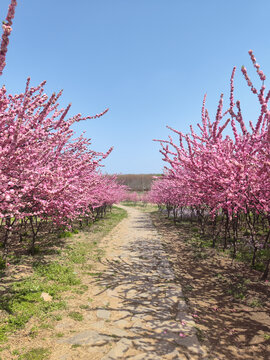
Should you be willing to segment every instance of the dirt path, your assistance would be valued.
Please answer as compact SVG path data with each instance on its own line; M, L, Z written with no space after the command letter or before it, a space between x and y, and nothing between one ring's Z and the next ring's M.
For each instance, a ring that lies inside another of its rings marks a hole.
M128 218L124 219L109 235L102 240L101 245L106 250L106 255L99 266L97 279L89 281L94 300L83 322L79 324L63 322L58 324L59 330L63 330L66 334L63 338L55 340L57 344L51 358L55 360L76 360L80 359L89 360L100 359L104 360L121 359L145 360L150 359L207 359L206 350L199 344L196 334L195 324L192 315L188 313L188 309L183 297L181 286L175 282L174 276L164 251L158 234L151 222L149 215L133 208L125 207L128 212Z

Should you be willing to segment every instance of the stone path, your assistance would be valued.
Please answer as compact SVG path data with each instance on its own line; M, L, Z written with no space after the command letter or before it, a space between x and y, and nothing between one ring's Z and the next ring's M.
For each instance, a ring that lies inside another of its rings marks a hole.
M102 271L97 280L95 299L98 305L91 309L87 323L82 324L82 329L69 337L59 340L59 344L69 344L81 348L74 359L105 360L124 359L140 360L155 359L207 359L206 349L199 343L196 334L195 323L185 302L180 284L176 282L174 275L162 246L160 237L152 224L148 214L133 208L126 207L129 217L124 220L103 240L102 245L106 252L106 258L101 267ZM70 360L74 358L70 354L63 354L58 360Z

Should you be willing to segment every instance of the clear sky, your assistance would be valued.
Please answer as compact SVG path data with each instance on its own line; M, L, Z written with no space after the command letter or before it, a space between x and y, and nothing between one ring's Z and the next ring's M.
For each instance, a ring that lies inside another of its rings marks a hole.
M96 114L109 107L109 113L99 119L79 123L75 128L76 132L85 131L87 136L92 139L92 148L98 151L106 151L110 146L114 146L114 150L105 162L105 173L161 173L163 166L158 143L152 142L154 138L166 139L169 133L166 124L184 132L189 132L189 125L199 123L203 95L207 91L207 106L210 113L214 118L220 93L224 91L225 99L229 98L229 80L233 66L237 66L236 83L236 93L241 101L247 121L256 118L258 107L253 95L248 90L240 71L242 64L246 66L252 78L258 83L255 71L250 64L248 50L253 49L256 57L266 74L270 77L270 47L269 24L270 0L70 0L17 0L18 4L7 56L7 65L1 80L12 94L23 91L27 76L31 77L33 86L47 79L46 91L47 95L64 88L61 105L65 106L72 101L71 115L78 113L85 115ZM6 17L9 0L0 0L0 20Z

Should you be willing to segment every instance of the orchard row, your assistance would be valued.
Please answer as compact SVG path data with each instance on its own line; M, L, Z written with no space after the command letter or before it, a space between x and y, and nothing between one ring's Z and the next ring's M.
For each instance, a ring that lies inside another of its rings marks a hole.
M74 220L86 218L91 219L100 214L109 206L122 200L127 190L125 186L119 185L114 177L102 175L100 171L101 162L108 156L112 149L105 153L100 153L90 150L90 140L81 135L75 138L72 126L75 122L100 117L107 111L93 117L83 117L79 114L70 118L66 118L71 107L59 108L58 102L61 96L61 92L47 96L44 91L45 82L35 87L31 87L29 78L23 93L15 95L7 95L4 85L0 90L0 211L2 243L6 257L10 239L17 237L21 240L26 228L30 227L32 234L30 249L33 254L38 233L44 222L49 222L59 227L71 226ZM0 50L0 75L5 67L5 61L11 28L15 12L16 0L12 0L8 10L7 20L3 23L3 31Z
M237 257L237 249L244 250L250 258L251 264L255 268L257 258L263 259L263 264L259 265L264 272L263 278L267 277L270 261L270 111L268 107L270 96L270 91L267 92L264 82L266 78L256 61L252 51L249 51L250 57L260 79L261 85L259 89L254 86L247 73L246 67L242 67L242 72L252 92L257 98L260 105L260 113L255 123L249 122L249 127L247 127L242 114L240 102L234 100L234 85L235 67L233 70L230 82L230 104L226 110L223 109L223 94L221 95L215 119L211 121L205 105L205 97L202 109L202 121L198 125L197 133L191 126L189 134L184 134L179 131L169 128L180 138L177 144L170 135L169 140L159 140L162 148L161 152L167 165L163 177L155 181L149 194L149 201L166 206L169 213L173 212L175 221L188 216L196 218L200 224L202 236L211 237L213 248L218 243L224 250L230 247L234 258Z

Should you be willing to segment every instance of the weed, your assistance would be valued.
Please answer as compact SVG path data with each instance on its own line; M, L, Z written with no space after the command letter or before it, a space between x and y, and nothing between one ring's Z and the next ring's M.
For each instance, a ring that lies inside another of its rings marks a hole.
M263 304L260 299L256 298L255 298L249 303L249 307L250 306L254 308L262 308L263 306Z
M58 332L60 333L56 333L55 336L58 338L60 338L64 336L64 333Z
M87 285L83 284L80 286L80 288L81 290L86 291L87 291L89 287Z
M59 239L64 238L68 238L72 237L72 233L68 231L64 231L58 234L58 238L61 238Z
M44 348L34 348L36 349L32 349L26 353L22 355L17 359L20 360L44 360L48 359L49 355L50 355L50 351L48 349Z
M13 350L12 353L12 355L20 355L20 352L17 350Z
M96 277L100 277L102 274L102 272L92 272L88 274L91 276Z
M85 291L77 289L76 291L76 289L72 291L74 293L79 295L83 295Z
M35 326L31 328L29 334L29 335L31 338L35 338L38 334L38 328L39 327Z
M233 296L235 299L239 299L243 300L245 298L246 292L247 291L246 287L243 283L239 282L235 284L229 284L230 287L229 288L227 291L228 294Z
M53 325L48 323L42 323L40 326L41 329L53 329Z
M62 316L58 314L54 315L51 316L53 320L60 321L62 320Z
M80 284L80 280L75 276L73 268L70 266L66 266L57 262L52 262L54 263L46 264L36 263L33 265L36 273L46 278L46 279L55 281L61 284L68 285L76 285Z
M69 317L76 321L82 321L83 319L83 315L81 313L74 311L72 313L71 311L68 315Z

